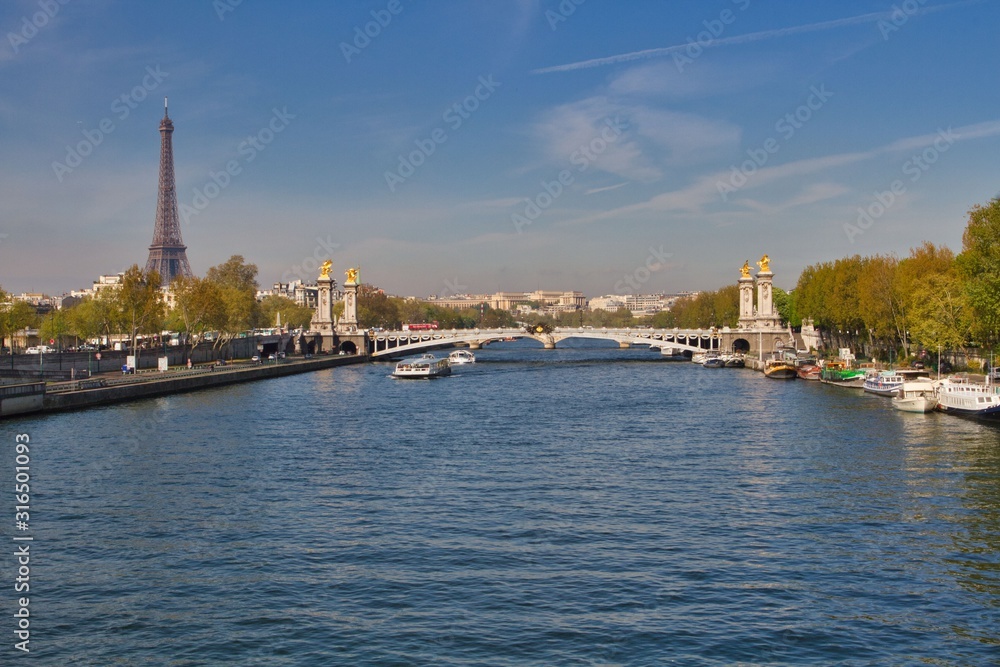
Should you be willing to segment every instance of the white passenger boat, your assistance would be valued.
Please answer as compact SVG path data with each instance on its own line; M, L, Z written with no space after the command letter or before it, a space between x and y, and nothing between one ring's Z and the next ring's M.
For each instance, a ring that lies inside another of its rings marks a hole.
M910 381L905 381L892 399L893 406L899 410L909 412L925 413L933 411L938 406L937 383L927 378Z
M703 367L708 368L723 368L726 364L724 359L718 351L710 350L705 354L705 358L702 362Z
M997 385L972 383L961 379L950 378L941 381L938 390L938 409L947 413L993 421L1000 421L1000 389Z
M449 355L448 359L451 365L458 365L475 363L476 359L473 353L465 349L453 350Z
M683 351L677 348L663 347L661 351L662 358L667 361L686 361L687 359L684 354Z
M745 368L745 355L738 353L734 353L732 354L726 354L722 355L726 368Z
M451 368L448 358L437 358L430 354L426 354L421 357L400 361L391 376L399 378L430 378L451 375Z
M906 381L913 381L919 378L929 378L929 372L922 370L903 370L871 372L865 376L863 388L867 392L885 396L894 396Z

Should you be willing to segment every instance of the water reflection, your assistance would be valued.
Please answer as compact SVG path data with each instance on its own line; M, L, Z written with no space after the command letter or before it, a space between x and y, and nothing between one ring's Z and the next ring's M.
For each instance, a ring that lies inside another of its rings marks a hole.
M21 422L46 447L38 456L38 474L44 509L47 587L38 592L52 625L45 637L55 664L153 662L166 653L192 662L291 665L307 654L319 664L578 664L601 658L616 664L865 663L985 664L995 655L1000 611L1000 430L949 416L898 414L885 399L799 382L774 382L754 373L658 362L647 350L524 349L480 350L477 364L441 381L403 383L387 378L389 365L353 367Z

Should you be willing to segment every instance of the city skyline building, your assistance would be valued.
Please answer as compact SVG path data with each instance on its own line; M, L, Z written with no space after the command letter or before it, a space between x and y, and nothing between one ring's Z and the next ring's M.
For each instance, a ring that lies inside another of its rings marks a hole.
M164 98L164 116L160 123L161 143L159 171L159 186L153 240L149 248L149 254L145 269L148 273L155 270L160 276L161 286L168 286L177 276L193 276L186 254L186 248L182 239L178 211L172 145L173 124L168 115L167 98Z

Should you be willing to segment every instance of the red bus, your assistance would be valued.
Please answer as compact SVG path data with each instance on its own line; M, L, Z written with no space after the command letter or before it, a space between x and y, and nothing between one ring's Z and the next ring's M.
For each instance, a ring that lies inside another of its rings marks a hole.
M408 331L434 330L438 329L438 321L434 321L429 323L411 323L402 325L402 331Z

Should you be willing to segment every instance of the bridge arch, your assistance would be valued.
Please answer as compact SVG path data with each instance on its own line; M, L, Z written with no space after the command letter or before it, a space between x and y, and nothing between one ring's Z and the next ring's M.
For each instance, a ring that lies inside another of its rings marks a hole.
M683 351L692 354L709 349L720 349L721 338L711 330L616 329L580 327L558 327L549 332L528 332L522 329L450 330L440 330L416 332L402 331L372 332L370 353L373 358L398 357L424 351L467 345L474 349L490 343L507 340L530 338L539 342L546 348L554 348L558 342L572 338L596 339L613 341L624 347L640 345L659 350L665 355Z

